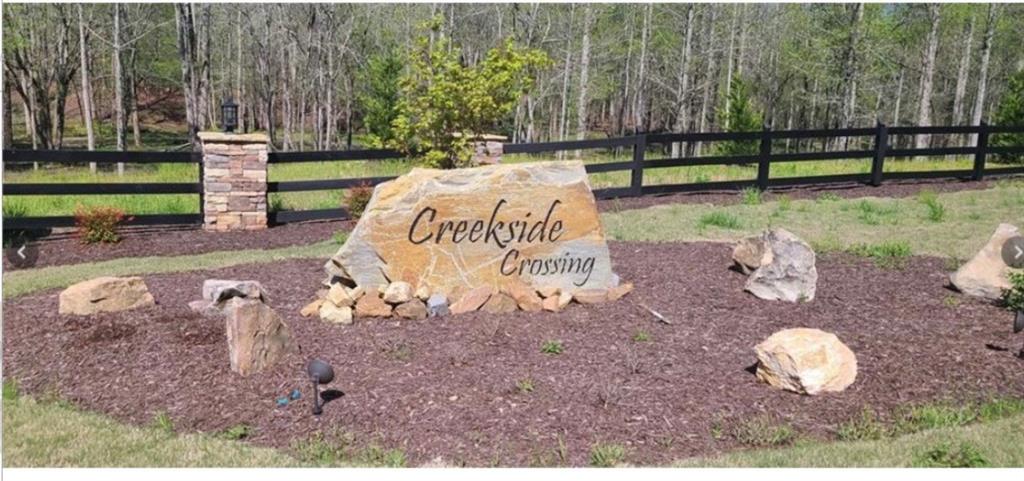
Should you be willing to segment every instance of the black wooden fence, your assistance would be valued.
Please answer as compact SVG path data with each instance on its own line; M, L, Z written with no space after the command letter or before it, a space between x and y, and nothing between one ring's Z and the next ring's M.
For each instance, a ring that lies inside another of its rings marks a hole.
M773 131L766 128L759 132L725 133L655 133L605 139L504 145L504 154L534 154L597 149L632 149L632 160L585 164L588 173L613 172L630 172L629 186L595 189L595 196L602 199L675 193L741 189L751 187L762 189L807 185L823 185L841 183L860 183L877 186L887 180L932 179L948 178L979 181L986 177L1024 174L1024 166L988 167L988 156L1003 154L1024 155L1024 145L989 146L990 135L1003 133L1024 134L1024 126L990 126L983 123L979 126L926 127L890 127L880 124L873 128ZM147 163L176 162L199 163L201 176L201 156L195 153L141 152L34 151L4 150L3 164L46 163ZM198 179L195 183L3 184L3 195L177 194L202 194L202 182ZM708 165L756 165L756 178L747 180L645 185L644 172L654 169ZM869 173L771 178L772 163L856 159L872 162ZM269 153L269 163L341 161L370 161L401 158L403 154L390 150L351 150L345 151L285 152ZM757 153L747 155L647 158L650 151L664 151L671 143L750 142L758 146ZM885 172L885 159L928 156L974 156L973 168L964 170ZM394 177L364 177L356 178L268 182L268 193L337 190L363 185L376 185ZM894 148L893 137L914 135L978 135L975 147ZM808 139L844 139L858 138L854 145L871 145L869 149L833 151L795 152L785 149L772 151L780 141ZM273 224L311 220L348 218L348 212L340 206L332 209L269 212L268 219ZM72 216L4 218L4 229L34 229L74 225ZM139 225L170 224L197 224L202 222L202 213L179 214L136 215L130 223Z

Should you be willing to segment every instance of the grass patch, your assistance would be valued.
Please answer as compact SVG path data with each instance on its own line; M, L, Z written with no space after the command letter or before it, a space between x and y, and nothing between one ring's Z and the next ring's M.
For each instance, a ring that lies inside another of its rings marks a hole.
M535 389L534 381L530 378L524 378L516 382L516 388L520 393L527 394L533 392Z
M564 351L564 347L561 341L555 340L548 340L543 343L541 348L541 352L546 354L553 355L559 355Z
M221 432L219 436L220 438L230 440L236 440L234 441L245 439L251 436L255 429L246 424L242 423L230 427Z
M319 431L307 439L293 444L293 450L299 459L314 466L329 467L362 466L367 467L404 467L407 461L405 453L401 450L385 448L375 443L371 443L365 446L357 446L355 436L341 431L335 431L330 437Z
M869 258L873 260L878 267L885 268L902 268L906 260L911 254L911 248L907 242L899 241L889 241L876 244L858 244L847 247L846 252L857 256Z
M859 417L850 420L841 424L838 428L836 433L839 440L846 441L877 440L889 436L889 428L880 420L875 412L869 408L865 408Z
M724 229L741 229L741 222L734 216L728 213L720 211L715 211L704 214L700 217L697 224L699 229L702 230L710 226L718 227Z
M927 211L926 219L932 222L942 222L946 214L945 206L939 201L937 195L934 191L925 189L919 192L918 197L919 201L926 207Z
M760 189L752 187L746 187L741 192L741 198L742 204L747 205L758 205L762 203L762 193Z
M5 382L3 408L3 453L4 467L260 467L271 466L290 467L303 465L299 461L279 451L257 447L204 434L173 434L159 428L128 426L102 415L80 411L63 403L40 402L28 397L17 397L13 383Z
M620 464L624 461L626 454L625 448L618 444L597 444L591 447L590 456L590 465L596 467L613 467Z
M635 342L649 342L651 339L651 335L647 332L643 330L639 330L633 335L632 340Z
M331 240L314 244L263 250L255 249L236 251L220 251L197 255L161 257L123 258L100 262L48 267L7 272L3 276L3 298L6 299L46 289L64 287L77 282L100 276L118 276L190 271L219 268L242 264L252 264L267 263L296 258L327 258L335 251L336 246Z
M973 467L985 467L989 465L988 461L982 455L977 448L968 442L963 442L954 448L950 443L942 443L934 447L915 457L913 464L916 467L968 468Z
M779 210L780 202L766 201L759 205L731 205L727 210L740 227L733 229L709 229L701 223L701 217L723 209L712 205L692 204L665 205L601 214L607 237L614 240L663 242L680 241L711 241L734 242L745 236L754 235L771 226L784 227L814 246L831 243L834 250L843 250L850 245L878 243L882 241L907 243L914 254L965 259L970 259L985 245L995 228L1002 222L1024 226L1024 203L1016 203L1015 199L1024 197L1024 182L1006 182L989 189L936 194L937 199L946 208L942 222L928 221L928 208L915 198L885 199L868 199L871 205L884 211L898 212L874 225L865 224L860 219L859 199L840 199L824 194L816 200L792 199L783 221L771 214Z
M795 437L795 430L787 423L782 423L766 416L762 416L744 421L734 426L731 433L734 439L745 445L753 447L771 447L785 445L791 443Z

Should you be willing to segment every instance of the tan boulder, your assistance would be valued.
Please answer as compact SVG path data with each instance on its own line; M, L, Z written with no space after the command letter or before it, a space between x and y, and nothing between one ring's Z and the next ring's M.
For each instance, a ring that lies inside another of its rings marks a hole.
M338 324L348 325L353 323L353 311L351 307L347 306L337 306L329 302L323 302L319 308L318 313L321 319L328 322Z
M581 161L508 164L447 170L417 168L391 181L377 185L366 209L346 242L324 266L328 278L340 278L368 288L401 281L456 300L481 285L499 291L510 284L525 283L534 287L555 285L564 289L611 287L613 274L607 244L585 167Z
M816 329L802 328L794 328L776 332L754 348L759 362L756 373L758 379L775 387L799 393L813 395L823 392L840 392L854 382L857 374L857 361L854 353L833 334Z
M231 370L242 375L247 375L259 372L277 363L292 349L290 329L271 308L257 299L235 297L226 301L223 310L226 321L226 331Z
M950 276L950 281L957 289L966 294L998 302L1002 297L1005 290L1010 289L1009 274L1012 270L1005 262L1001 253L1003 245L1008 239L1021 235L1021 231L1015 226L1008 224L1000 224L985 246L970 260Z
M488 300L492 293L492 289L486 286L482 286L468 291L457 301L449 306L450 314L459 314L478 310Z
M411 284L401 281L389 283L383 294L383 300L391 304L401 304L410 301L413 297L414 292Z
M546 297L542 302L542 309L546 311L555 312L559 312L566 306L560 305L560 296L556 295L554 296Z
M573 299L580 304L596 304L606 302L608 301L608 291L604 289L585 289L573 293Z
M302 308L300 311L300 315L303 317L309 317L315 314L318 314L320 310L322 304L326 303L325 299L316 299Z
M557 306L559 310L563 309L568 306L571 302L573 298L572 292L564 291L557 296Z
M101 312L112 312L121 311L154 305L154 299L141 277L100 277L71 285L59 294L59 314L89 315Z
M352 306L355 300L350 294L348 289L343 285L339 283L332 284L325 297L326 300L338 307L345 307Z
M493 313L508 313L518 311L518 306L515 300L505 293L494 293L481 308L484 312Z
M423 301L427 301L431 295L430 289L426 286L419 286L414 293L415 297Z
M421 301L417 299L412 299L395 307L394 314L402 318L419 320L427 317L428 313L426 305Z
M359 317L390 317L392 313L392 307L374 293L368 293L359 298L355 305L355 315Z
M733 249L732 258L738 268L745 274L749 274L762 266L770 264L772 260L772 254L764 235L745 237L739 241Z

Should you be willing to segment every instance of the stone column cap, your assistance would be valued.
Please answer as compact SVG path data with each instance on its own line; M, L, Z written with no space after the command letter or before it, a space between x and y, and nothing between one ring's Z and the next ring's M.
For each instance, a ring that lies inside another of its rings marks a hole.
M198 138L205 143L269 143L269 138L265 133L257 132L244 134L210 131L198 133Z

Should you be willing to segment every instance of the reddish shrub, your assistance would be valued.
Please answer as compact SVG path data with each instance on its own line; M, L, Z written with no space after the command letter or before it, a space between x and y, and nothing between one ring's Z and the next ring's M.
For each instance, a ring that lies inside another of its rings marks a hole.
M118 229L122 222L131 219L124 211L115 207L103 206L86 207L79 205L75 211L74 218L82 242L87 244L100 243L114 243L119 242L120 236Z
M347 209L353 218L359 219L364 212L373 194L373 186L367 183L363 183L350 189L349 190L346 199Z

